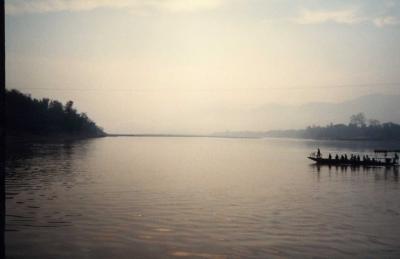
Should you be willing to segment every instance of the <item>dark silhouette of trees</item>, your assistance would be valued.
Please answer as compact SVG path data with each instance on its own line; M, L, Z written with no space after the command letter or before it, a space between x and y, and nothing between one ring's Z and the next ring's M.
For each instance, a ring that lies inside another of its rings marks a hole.
M378 120L373 119L369 120L369 125L365 124L367 120L363 113L359 113L351 116L349 125L339 124L335 125L331 124L325 127L308 127L303 133L303 137L307 138L324 139L329 139L374 140L400 140L400 125L390 122L381 124Z
M355 114L350 117L350 124L348 125L354 125L359 127L363 127L366 126L366 118L364 114L362 113L357 113L359 114Z
M40 99L35 99L16 90L6 90L5 103L6 101L6 127L7 135L71 135L81 137L96 137L105 135L104 131L99 127L83 113L79 113L74 109L72 101L68 101L65 105L56 100L51 100L47 98Z
M269 131L266 135L273 137L292 137L299 138L322 139L349 140L400 140L400 125L391 122L381 123L377 120L373 119L368 120L369 124L367 126L367 119L363 113L358 113L350 117L350 122L348 125L342 124L330 124L324 127L318 126L310 126L305 129L299 130Z
M369 120L368 121L370 126L375 127L380 126L380 121L375 119L371 119Z

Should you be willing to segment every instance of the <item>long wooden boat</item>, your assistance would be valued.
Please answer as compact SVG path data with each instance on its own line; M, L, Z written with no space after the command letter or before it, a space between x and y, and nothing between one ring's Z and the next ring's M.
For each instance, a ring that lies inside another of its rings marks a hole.
M311 154L308 158L309 159L320 165L351 166L383 166L388 167L399 166L398 162L399 158L397 154L398 150L390 151L392 150L375 150L374 153L383 153L386 155L383 157L377 157L360 160L361 159L357 159L335 158L323 158L320 152ZM387 153L394 153L394 157L387 157Z
M325 165L337 165L358 166L395 166L399 164L393 161L377 161L379 160L372 161L374 160L366 161L354 161L337 159L321 158L320 158L309 156L308 158L318 164Z

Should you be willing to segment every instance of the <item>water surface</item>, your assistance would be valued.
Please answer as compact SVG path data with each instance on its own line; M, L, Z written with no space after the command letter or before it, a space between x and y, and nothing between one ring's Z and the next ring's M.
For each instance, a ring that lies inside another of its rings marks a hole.
M363 142L321 142L302 140L264 139L172 138L111 137L65 143L26 144L9 153L6 171L6 253L9 258L257 258L292 257L337 257L400 258L400 189L398 169L325 167L312 166L305 156L320 146L323 153L370 152L374 148L399 147L399 143Z

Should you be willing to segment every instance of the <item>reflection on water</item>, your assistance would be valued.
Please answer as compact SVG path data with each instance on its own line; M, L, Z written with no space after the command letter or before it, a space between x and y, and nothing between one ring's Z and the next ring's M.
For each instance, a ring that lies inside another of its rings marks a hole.
M78 162L80 157L84 157L87 142L83 141L75 144L71 142L52 144L37 144L21 143L17 145L11 145L12 148L8 149L7 155L6 172L6 180L7 220L6 231L18 231L22 227L38 228L49 227L53 228L67 226L71 225L69 218L79 216L79 213L72 212L68 213L61 207L57 210L53 206L51 210L44 209L39 211L42 207L46 208L59 202L59 195L64 194L60 191L71 189L77 182L75 177L80 171L72 164ZM19 206L10 207L11 203ZM56 186L61 186L64 188L53 188Z
M305 157L319 146L323 152L370 152L373 148L397 148L399 143L325 142L273 139L143 138L104 138L66 143L19 144L11 146L7 155L6 172L6 241L7 255L11 258L229 258L308 257L313 255L325 257L399 257L400 215L398 168L313 166Z
M347 173L353 176L373 177L377 181L382 180L398 182L399 180L399 166L389 167L358 166L342 165L323 165L311 164L310 166L312 170L317 172L319 177L321 172L324 173L328 173L329 176L342 176L347 177Z

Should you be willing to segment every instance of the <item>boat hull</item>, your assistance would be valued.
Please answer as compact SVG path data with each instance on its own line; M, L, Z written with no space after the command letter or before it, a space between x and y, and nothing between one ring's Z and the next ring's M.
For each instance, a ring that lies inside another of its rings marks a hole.
M388 167L395 166L399 165L393 162L371 161L347 161L332 159L325 158L307 157L311 160L317 163L317 164L326 165L333 165L342 166L340 165L347 166L386 166Z

